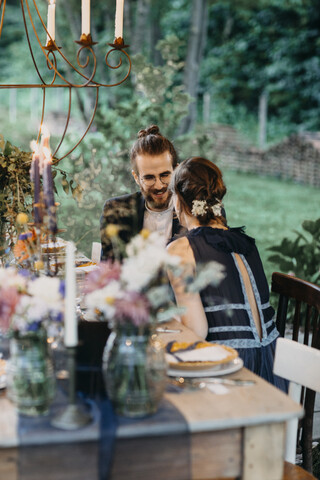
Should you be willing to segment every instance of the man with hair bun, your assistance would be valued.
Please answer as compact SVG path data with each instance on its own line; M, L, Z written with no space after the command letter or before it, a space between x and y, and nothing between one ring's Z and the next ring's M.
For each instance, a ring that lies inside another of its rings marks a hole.
M100 221L100 226L102 249L102 260L112 259L121 256L121 252L115 252L112 237L116 234L124 244L128 243L136 234L144 228L150 231L157 231L168 240L180 231L181 227L175 215L171 199L171 192L167 189L171 176L178 163L178 156L172 143L160 133L158 126L152 125L138 132L138 138L131 148L130 157L133 177L139 188L138 192L108 199L105 203Z

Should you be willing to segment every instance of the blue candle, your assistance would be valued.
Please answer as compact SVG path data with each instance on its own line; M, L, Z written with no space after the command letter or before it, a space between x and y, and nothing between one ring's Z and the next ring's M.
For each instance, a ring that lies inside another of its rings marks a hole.
M38 224L42 222L42 218L40 204L40 168L39 163L40 161L38 153L34 152L33 154L31 168L31 180L33 181L34 189L34 220L36 224Z
M56 213L56 209L54 197L54 187L52 175L52 162L51 155L48 155L49 150L44 147L44 156L45 154L43 169L43 179L44 201L46 206L47 212L49 219L49 231L55 234L57 231Z

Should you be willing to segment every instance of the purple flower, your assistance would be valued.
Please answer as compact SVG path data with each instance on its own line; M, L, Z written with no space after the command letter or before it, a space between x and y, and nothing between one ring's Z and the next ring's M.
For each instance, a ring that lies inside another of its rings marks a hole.
M27 331L38 331L40 327L41 323L41 321L33 321L32 323L28 324L27 329Z
M25 240L30 237L32 236L32 232L27 232L19 235L19 240Z
M30 277L30 271L26 269L20 269L18 272L18 274L22 276L22 277L26 277L26 278Z
M129 321L136 326L141 326L150 323L150 304L147 298L139 293L131 291L125 293L123 298L116 300L114 305L116 311L115 316L117 320L121 323L125 323Z
M60 280L59 291L60 295L64 298L65 298L65 282L63 279L61 282Z
M121 266L119 262L112 262L110 259L106 262L101 262L98 269L93 271L89 273L86 277L84 288L84 293L90 293L96 290L104 287L109 284L113 280L119 280L121 271Z

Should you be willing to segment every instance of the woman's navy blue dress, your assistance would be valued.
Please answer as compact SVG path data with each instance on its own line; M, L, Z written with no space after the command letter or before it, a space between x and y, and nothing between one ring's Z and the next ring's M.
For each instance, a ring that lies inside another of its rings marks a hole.
M244 362L244 366L284 391L287 391L287 381L273 374L273 363L276 339L279 335L274 322L274 310L269 302L269 289L260 257L253 238L246 235L242 228L217 229L209 227L199 227L189 231L186 235L194 254L196 265L210 261L216 261L225 267L225 277L219 285L206 287L200 294L208 322L208 330L207 341L224 344L236 349ZM247 269L261 320L262 338L260 339L252 314L246 291L236 258L235 253L239 254Z

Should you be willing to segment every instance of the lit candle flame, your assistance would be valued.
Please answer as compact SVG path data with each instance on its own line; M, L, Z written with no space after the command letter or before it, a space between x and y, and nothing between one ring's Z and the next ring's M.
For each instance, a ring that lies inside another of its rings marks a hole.
M44 146L43 146L42 150L43 152L45 161L52 163L52 157L51 153L50 148L48 148Z

